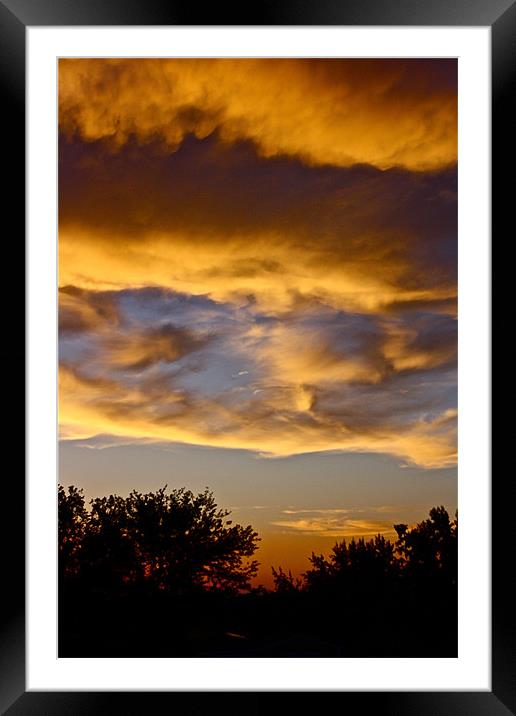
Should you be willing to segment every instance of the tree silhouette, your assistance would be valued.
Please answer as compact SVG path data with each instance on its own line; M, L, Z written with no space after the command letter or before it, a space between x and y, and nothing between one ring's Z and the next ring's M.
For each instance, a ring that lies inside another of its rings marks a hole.
M394 552L394 545L382 535L378 535L366 542L363 538L357 540L351 539L349 543L344 540L335 544L328 559L312 553L310 560L312 568L303 574L307 590L323 592L330 590L334 592L347 592L351 590L358 590L368 593L384 587L387 581L393 579L397 572L397 562Z
M302 579L298 578L294 578L290 570L286 573L281 566L277 570L273 567L271 567L275 589L276 592L281 593L291 593L300 590L302 586Z
M374 538L337 541L327 557L311 553L309 569L299 578L281 567L272 568L274 590L251 586L259 564L253 558L259 539L252 527L231 523L228 510L219 509L209 488L197 495L185 488L144 493L133 491L126 497L114 495L92 499L87 509L82 489L59 486L59 656L68 656L378 656L457 656L457 514L452 521L444 507L433 507L427 519L413 526L395 524L396 542L377 534Z
M394 543L379 534L367 541L363 539L336 542L328 558L313 553L309 559L312 567L302 574L302 583L296 585L296 589L314 593L340 595L347 594L360 598L380 591L393 593L400 581L415 588L438 590L445 586L454 587L457 583L457 555L458 517L451 521L445 508L441 506L432 508L427 519L410 528L405 524L393 525L399 539ZM278 571L272 569L276 590L284 592L293 587L293 580L280 567Z
M454 520L450 520L449 515L444 506L431 508L428 518L410 529L406 524L394 525L398 538L396 545L396 551L399 556L404 575L425 584L430 583L434 586L441 584L456 585L458 552L458 516L456 512Z
M166 493L166 488L144 494L134 490L127 498L113 495L92 500L89 513L85 508L82 493L72 486L67 492L59 486L60 552L64 578L72 575L81 579L92 590L112 593L134 587L180 594L201 590L220 590L236 592L250 589L250 581L257 571L258 562L250 559L257 548L258 536L251 526L244 527L226 519L231 512L217 508L212 492L208 489L197 495L183 488Z
M82 561L81 556L81 551L88 522L88 515L85 505L83 491L71 486L65 491L64 487L58 486L58 548L59 575L61 581L66 578L70 579L78 575Z

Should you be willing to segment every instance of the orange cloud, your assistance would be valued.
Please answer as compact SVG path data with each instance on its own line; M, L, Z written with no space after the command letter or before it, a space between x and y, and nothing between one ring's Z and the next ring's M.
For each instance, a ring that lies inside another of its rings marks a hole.
M59 413L63 439L85 439L102 434L125 443L135 441L177 442L252 451L267 456L284 456L310 451L362 451L388 453L423 467L447 467L456 462L456 414L452 408L456 351L456 60L63 60L59 63L59 255L61 363ZM149 287L184 297L175 323L167 301L149 313L142 297ZM189 309L204 301L213 317L202 319L205 308Z
M456 273L453 257L439 259L456 230L455 178L454 172L416 176L404 171L381 172L368 166L349 169L324 168L314 169L284 158L263 160L249 147L224 148L215 140L188 143L172 155L127 147L113 156L103 144L61 143L59 240L60 283L95 289L115 289L156 286L197 295L209 294L214 300L243 304L251 297L261 310L274 313L295 309L301 300L314 298L335 308L350 311L387 311L405 305L440 304L442 310L453 311L456 294Z
M87 377L62 363L59 378L59 418L62 439L84 439L100 434L114 435L124 439L164 442L178 442L215 447L250 450L266 456L285 456L307 452L334 451L376 452L394 454L406 461L426 467L446 467L456 463L455 413L449 411L431 420L417 420L404 426L400 432L395 424L370 422L349 426L324 410L307 410L299 405L295 389L279 388L233 401L230 391L211 398L198 394L192 394L157 381L141 382L136 385L128 385L113 379Z
M334 517L330 510L328 515L315 514L302 519L287 519L272 521L272 525L285 528L295 533L308 534L345 539L350 538L370 537L379 534L395 534L391 523L386 521Z
M218 129L224 141L253 140L265 157L283 154L298 156L308 163L347 166L357 163L368 163L383 168L401 165L412 170L433 169L455 163L457 154L456 60L393 60L205 59L62 59L59 63L59 94L60 128L66 133L78 132L88 141L106 137L116 147L133 140L144 143L160 137L173 151L189 132L202 139Z

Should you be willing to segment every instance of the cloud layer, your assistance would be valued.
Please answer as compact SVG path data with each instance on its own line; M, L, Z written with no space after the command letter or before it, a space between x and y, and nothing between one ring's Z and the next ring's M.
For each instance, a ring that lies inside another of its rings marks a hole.
M250 296L266 311L286 311L305 299L317 299L336 308L352 311L388 310L397 304L430 304L453 311L456 294L456 171L420 174L399 170L381 171L370 166L313 168L293 159L278 158L266 160L258 156L253 145L222 146L216 136L204 140L188 139L174 154L164 154L161 145L149 147L131 146L112 154L103 143L61 142L60 158L60 283L91 288L129 288L159 285L182 293L207 294L219 301L246 302Z
M143 440L241 448L269 457L328 450L382 452L425 467L447 467L456 461L456 61L430 61L66 60L60 62L59 229L60 319L60 420L63 439L87 439L103 434L122 442Z
M126 438L181 442L252 450L265 455L283 455L322 450L340 450L388 452L429 468L452 465L456 459L454 395L454 319L445 315L436 315L438 342L425 344L417 332L420 314L379 320L371 315L354 316L319 306L276 318L258 314L254 306L244 308L203 298L191 304L189 297L162 291L82 292L78 316L90 314L94 305L117 303L117 330L101 325L61 336L60 417L64 437L78 439L106 433ZM391 335L411 320L414 328L401 330L413 337L392 356ZM69 290L61 291L69 313ZM155 325L149 329L147 315L154 315ZM406 362L399 366L399 355L403 353ZM191 328L194 316L199 322Z
M175 150L189 133L201 139L219 130L224 143L251 139L265 158L284 154L298 156L309 163L345 166L363 162L383 168L402 166L412 169L432 169L455 163L457 135L457 64L455 60L382 60L210 59L141 60L119 59L64 60L59 63L60 127L67 134L79 133L87 141L106 138L117 148L135 138L139 143L153 141L158 135L170 150Z

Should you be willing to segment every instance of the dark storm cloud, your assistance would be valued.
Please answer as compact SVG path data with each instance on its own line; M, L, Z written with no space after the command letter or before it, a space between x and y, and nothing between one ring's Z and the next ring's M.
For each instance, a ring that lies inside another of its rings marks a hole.
M415 173L397 169L384 171L362 165L349 168L309 167L289 157L260 158L250 143L228 146L213 136L201 141L188 136L176 152L166 155L160 143L141 147L130 143L117 152L108 152L104 142L61 141L60 161L60 226L67 243L83 242L88 232L107 247L112 246L111 253L144 250L157 236L172 251L176 244L199 252L198 278L209 280L261 278L268 282L280 280L291 271L287 262L296 263L295 252L306 254L308 263L319 271L328 265L356 275L366 274L406 291L438 291L431 300L441 301L456 279L456 169L427 173ZM248 243L254 240L263 248L262 257L249 255ZM221 249L220 261L206 259L215 246Z

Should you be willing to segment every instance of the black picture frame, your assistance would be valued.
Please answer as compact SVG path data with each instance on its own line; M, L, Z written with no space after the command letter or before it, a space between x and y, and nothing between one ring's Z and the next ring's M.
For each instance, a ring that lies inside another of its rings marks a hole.
M516 2L512 0L319 0L262 0L261 5L237 6L228 2L203 5L171 0L0 0L0 82L4 131L4 172L8 179L4 189L4 219L12 218L11 238L3 243L9 265L25 263L25 28L37 26L112 25L251 25L490 26L492 37L492 233L501 236L502 228L512 227L508 214L512 205L511 162L514 151L513 129L516 123L513 100L516 95ZM4 471L3 489L4 507L2 522L6 531L2 543L4 621L0 645L0 710L10 715L120 713L162 713L179 707L189 714L204 713L218 702L228 711L227 694L199 692L85 692L25 691L25 487L20 458ZM508 550L514 507L512 477L501 474L492 482L492 690L488 692L338 692L340 708L352 713L360 709L377 709L384 714L452 715L501 714L516 713L516 621L510 582L512 557ZM12 350L2 355L5 370L18 385L25 384L23 347L25 342L23 323L12 309L23 302L23 292L17 286L5 320ZM260 713L266 709L292 707L292 694L232 692L229 713ZM310 709L320 703L321 692L303 693L303 703ZM19 423L10 412L13 430L21 434Z

